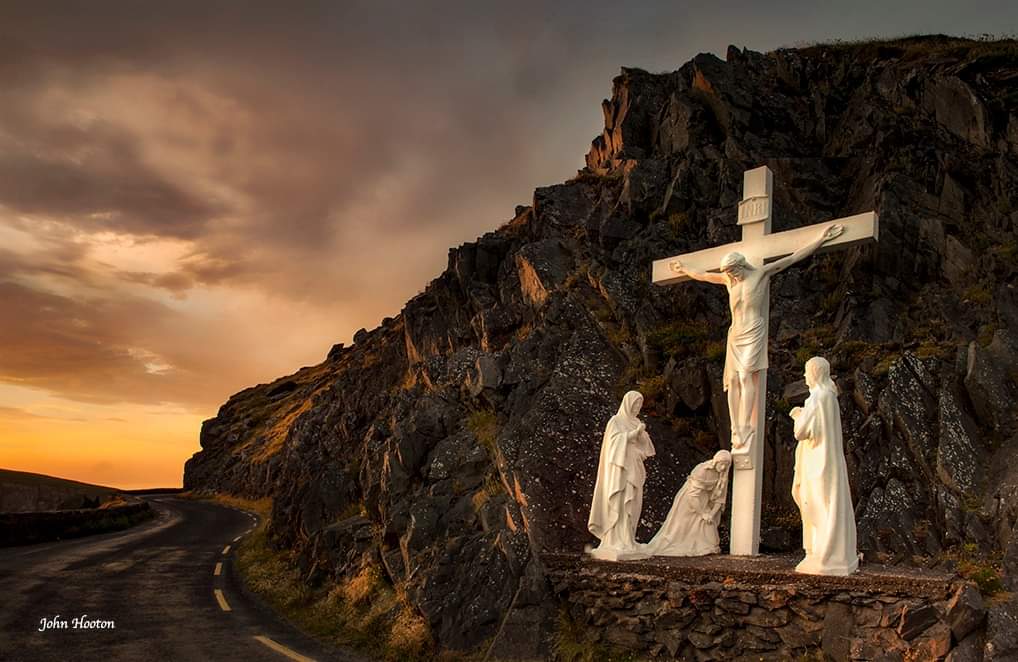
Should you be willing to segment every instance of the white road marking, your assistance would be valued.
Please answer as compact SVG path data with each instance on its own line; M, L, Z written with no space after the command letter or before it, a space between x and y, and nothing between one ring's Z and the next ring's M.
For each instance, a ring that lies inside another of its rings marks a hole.
M222 564L221 562L217 562L214 571L214 576L218 576L221 575L222 568Z
M226 599L221 589L214 589L214 594L219 605L222 611L227 612L231 611L231 608Z
M222 555L224 555L228 554L231 547L230 545L226 545L223 550L222 553Z
M300 654L285 646L267 637L258 635L253 637L258 641L273 650L289 658L298 662L315 662L313 659Z

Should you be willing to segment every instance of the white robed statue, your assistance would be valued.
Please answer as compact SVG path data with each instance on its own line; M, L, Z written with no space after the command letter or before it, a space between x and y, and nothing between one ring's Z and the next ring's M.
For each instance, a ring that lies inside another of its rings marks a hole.
M799 573L845 576L854 573L858 568L857 533L845 458L837 387L831 379L829 362L821 357L813 357L805 363L805 378L810 394L803 407L796 407L790 413L794 421L794 435L799 442L796 449L792 496L802 515L805 558L795 567Z
M661 528L647 545L647 550L654 555L667 556L699 556L721 552L718 527L727 496L729 471L732 459L728 451L720 450L709 460L696 465L675 497L671 508Z
M643 460L655 454L655 449L643 423L638 418L644 397L638 392L629 390L625 395L618 411L609 421L604 432L596 481L587 529L601 541L598 547L588 551L595 558L614 561L649 557L642 544L637 543L635 536L642 508L643 488L646 476Z

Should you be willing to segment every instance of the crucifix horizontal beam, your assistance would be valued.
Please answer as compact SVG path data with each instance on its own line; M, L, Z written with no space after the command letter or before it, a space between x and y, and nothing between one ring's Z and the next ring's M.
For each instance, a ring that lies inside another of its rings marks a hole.
M688 276L675 273L668 264L681 257L682 264L703 271L718 272L721 259L730 252L737 251L743 254L751 264L763 264L792 254L799 248L815 239L818 225L838 224L844 227L844 233L820 247L817 254L869 243L878 239L879 226L877 212L871 211L843 218L771 234L765 233L766 243L744 240L677 256L653 261L653 283L659 285L668 285L690 280ZM745 236L747 227L743 226Z

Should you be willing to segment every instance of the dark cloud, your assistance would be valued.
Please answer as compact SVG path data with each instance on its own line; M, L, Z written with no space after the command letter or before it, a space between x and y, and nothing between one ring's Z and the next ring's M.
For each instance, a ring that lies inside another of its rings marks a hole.
M212 200L203 200L157 172L140 158L137 138L103 120L92 121L83 127L51 122L43 117L33 118L17 117L9 105L6 113L0 109L0 203L17 213L63 219L80 230L94 232L109 230L143 236L156 235L193 239L201 236L204 225L221 209Z
M206 407L220 398L233 382L230 372L231 357L224 355L217 358L212 352L175 346L173 334L185 324L178 313L156 302L122 295L113 300L69 298L8 282L0 284L0 318L17 322L0 325L0 376L20 386L45 389L82 402L102 403L131 402L153 403L170 402ZM220 345L214 340L209 340L212 347Z
M790 3L446 2L323 2L119 2L5 3L0 10L0 227L36 237L35 246L0 249L0 319L20 322L0 325L0 375L79 399L212 404L269 370L266 360L253 367L251 353L278 355L279 370L325 352L321 334L306 339L322 346L281 348L278 328L264 329L260 349L231 341L241 329L262 328L262 320L201 298L211 289L264 296L266 318L297 309L337 321L330 340L338 341L394 312L444 266L448 248L498 227L535 187L571 177L602 122L599 103L621 65L671 71L699 51L723 52L730 42L761 50L811 39L935 31L984 32L1018 24L1018 5L1000 3L981 13L941 1L907 4L857 3L849 17L838 7ZM101 231L124 236L127 253L166 241L186 244L169 265L92 254L92 238Z

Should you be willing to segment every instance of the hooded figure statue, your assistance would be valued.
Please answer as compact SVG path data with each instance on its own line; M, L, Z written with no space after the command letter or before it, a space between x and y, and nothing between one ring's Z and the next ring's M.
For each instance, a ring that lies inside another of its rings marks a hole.
M729 470L732 462L731 454L725 450L720 450L710 459L695 466L684 484L675 497L671 508L661 528L647 545L648 551L654 555L669 556L700 556L720 552L720 543L718 527L727 496Z
M610 419L604 431L596 480L588 524L588 530L601 541L597 548L589 551L596 559L619 560L624 556L628 558L644 558L648 556L635 537L642 508L643 488L646 476L643 460L655 454L655 449L643 423L638 418L644 397L634 390L625 394L617 414Z
M796 407L789 413L794 421L794 435L799 442L796 449L792 496L800 511L803 524L803 546L806 556L795 568L800 573L844 576L854 573L858 568L857 534L844 450L837 388L830 376L830 364L823 357L813 357L805 363L805 380L811 392L803 407Z

